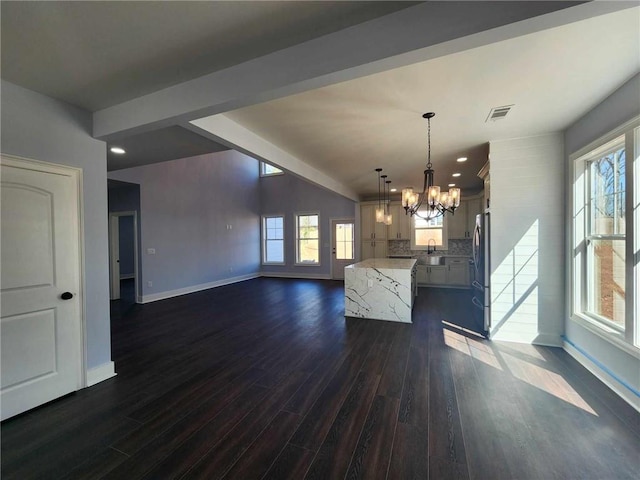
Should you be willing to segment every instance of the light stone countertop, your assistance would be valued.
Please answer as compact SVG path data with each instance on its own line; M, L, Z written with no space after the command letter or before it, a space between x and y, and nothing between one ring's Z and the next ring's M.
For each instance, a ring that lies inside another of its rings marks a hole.
M416 265L417 261L416 259L402 258L401 259L395 258L372 258L344 267L347 269L369 268L378 269L387 269L410 270Z

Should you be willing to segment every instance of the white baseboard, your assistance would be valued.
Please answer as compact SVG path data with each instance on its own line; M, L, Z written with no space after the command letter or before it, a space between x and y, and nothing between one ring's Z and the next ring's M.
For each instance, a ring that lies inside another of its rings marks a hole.
M567 341L563 341L563 346L564 350L583 366L612 390L625 401L640 413L640 397L630 390L622 383L595 363Z
M87 371L86 376L87 387L89 387L108 379L116 375L114 362L111 361L106 363L90 369Z
M121 274L120 276L120 280L132 279L135 278L135 274L131 273L133 274Z
M548 334L538 334L536 338L532 342L532 344L536 345L554 347L563 347L563 343L562 339L560 335Z
M231 284L260 277L260 273L255 273L228 278L202 284L195 285L170 291L161 292L140 297L138 302L143 304L197 292L217 287Z
M311 279L331 280L330 274L310 274L290 272L263 272L260 274L262 277L283 278Z

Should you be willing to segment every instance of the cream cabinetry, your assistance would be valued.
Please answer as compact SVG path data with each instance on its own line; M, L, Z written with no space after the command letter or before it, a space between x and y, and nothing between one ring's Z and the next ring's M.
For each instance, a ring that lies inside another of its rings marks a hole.
M361 204L360 211L361 260L373 258L385 258L387 255L387 226L383 223L379 223L375 221L375 210L377 207L377 202L374 204Z
M426 286L457 287L466 288L470 285L469 270L469 263L467 257L445 257L445 265L418 265L416 271L417 285Z
M460 206L455 211L454 215L447 214L448 235L450 239L468 239L472 238L475 225L475 221L476 215L482 212L482 196L476 196L461 200Z
M388 240L411 240L411 216L406 214L404 209L401 204L390 204L390 212L392 215L392 224L388 228L387 236Z
M447 276L447 284L451 285L466 286L470 285L469 272L469 261L465 258L446 258Z

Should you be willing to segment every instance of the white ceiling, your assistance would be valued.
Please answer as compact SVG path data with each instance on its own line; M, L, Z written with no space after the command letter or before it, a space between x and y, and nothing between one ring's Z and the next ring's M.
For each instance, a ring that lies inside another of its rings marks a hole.
M487 2L505 13L503 18L518 21L503 40L470 49L474 42L465 43L467 50L394 69L375 74L336 84L317 77L322 88L309 89L314 79L298 95L255 94L245 108L224 112L224 118L251 132L343 188L365 197L377 191L375 167L383 167L395 187L420 186L426 157L426 122L420 116L426 111L436 111L432 124L432 154L437 183L447 184L455 168L463 173L456 183L471 192L480 186L476 173L486 160L487 141L563 130L640 70L640 8L626 9L577 21L561 10L573 5L568 2L526 2L530 17L559 9L558 27L526 28L526 15L515 12L522 2ZM184 97L162 88L174 85L191 86L186 81L245 62L244 73L259 64L272 68L279 57L262 57L268 53L306 43L313 52L316 37L328 38L344 28L377 18L393 31L394 23L419 7L390 14L419 2L1 2L2 79L102 114L114 108L134 116L144 104L145 117L153 120L155 99L174 103ZM132 129L117 140L131 152L125 157L108 157L109 170L224 149L216 132L205 138L181 128L202 114L154 123L154 129ZM503 122L484 123L490 108L515 103L513 110ZM450 25L442 31L470 36L475 32L472 18L470 26ZM432 31L414 25L410 35L428 37ZM434 1L422 5L436 11L447 10ZM456 156L469 156L466 164L455 164ZM586 6L595 12L610 8ZM278 165L278 154L268 159ZM148 103L136 103L143 94ZM282 98L257 104L266 98ZM350 29L343 41L356 31Z
M382 167L395 187L421 187L427 147L427 123L422 117L423 112L434 111L437 115L432 120L432 158L437 183L444 186L453 181L466 190L481 188L481 181L476 175L487 159L486 143L490 140L536 135L563 130L640 70L640 7L598 17L488 45L482 47L229 112L226 116L298 158L335 177L362 195L377 193L376 167ZM504 120L485 123L491 107L516 104ZM461 155L469 159L463 166L455 161ZM450 174L459 171L464 174L455 180Z

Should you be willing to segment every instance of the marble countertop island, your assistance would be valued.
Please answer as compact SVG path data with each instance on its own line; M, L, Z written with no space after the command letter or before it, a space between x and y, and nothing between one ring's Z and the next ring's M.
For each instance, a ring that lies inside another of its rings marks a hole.
M345 316L411 323L411 313L416 290L415 269L416 259L380 258L373 258L345 267Z

